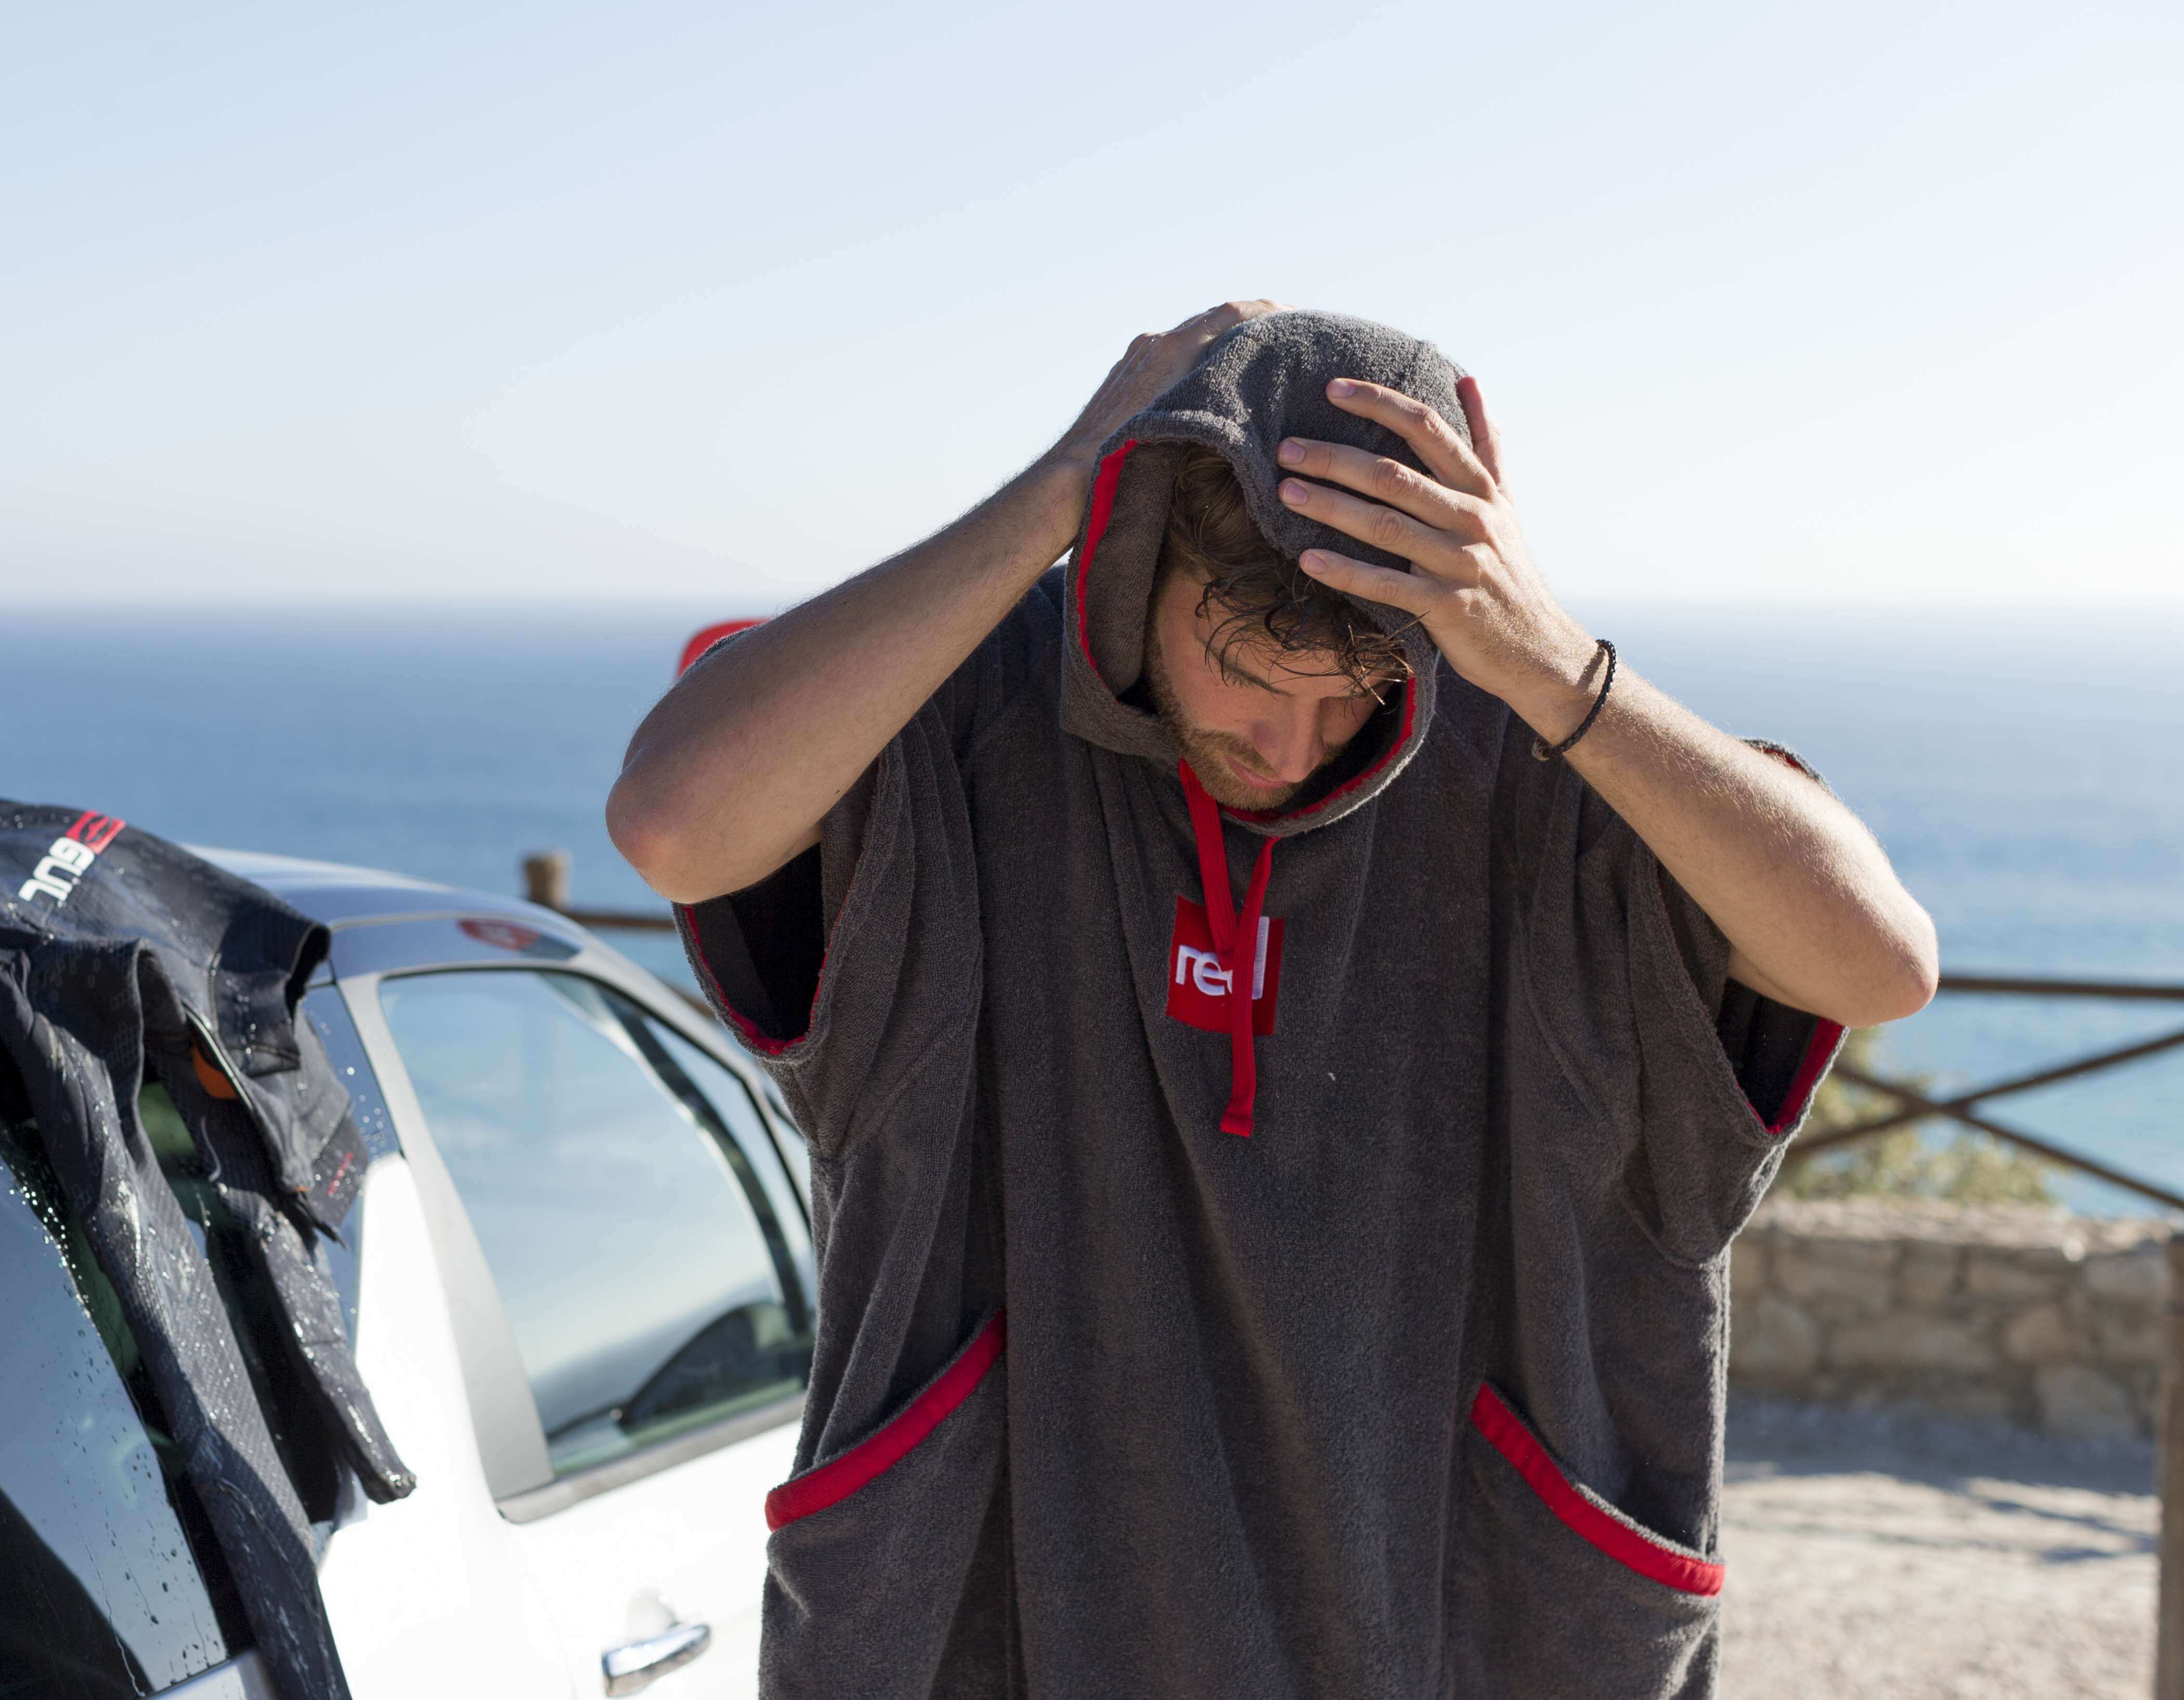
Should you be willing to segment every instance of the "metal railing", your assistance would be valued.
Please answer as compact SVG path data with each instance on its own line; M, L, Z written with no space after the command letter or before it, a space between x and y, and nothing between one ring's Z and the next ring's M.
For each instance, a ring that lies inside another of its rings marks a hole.
M1896 1099L1898 1108L1852 1125L1801 1137L1790 1148L1789 1158L1796 1161L1930 1118L1949 1119L2176 1211L2184 1211L2184 1194L1992 1119L1981 1108L1989 1100L2083 1076L2184 1046L2184 1028L1936 1100L1910 1084L1840 1063L1834 1072L1854 1086ZM1942 994L1978 994L2131 1001L2184 1002L2184 985L2067 980L2050 977L1942 975L1938 986Z

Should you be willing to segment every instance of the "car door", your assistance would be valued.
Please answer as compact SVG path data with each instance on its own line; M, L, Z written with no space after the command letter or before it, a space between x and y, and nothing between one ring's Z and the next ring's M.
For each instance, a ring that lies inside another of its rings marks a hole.
M354 1700L491 1696L496 1700L577 1700L598 1692L598 1678L575 1684L562 1647L557 1614L515 1551L520 1531L500 1514L478 1440L477 1415L492 1414L466 1374L465 1324L499 1316L451 1186L417 1129L414 1105L391 1056L367 981L359 1021L348 989L329 985L308 992L302 1006L348 1092L351 1114L373 1156L341 1245L328 1242L365 1385L418 1485L404 1499L379 1505L348 1492L320 1561L320 1584ZM473 1289L489 1295L486 1305L468 1302Z
M576 1692L631 1692L657 1680L663 1697L738 1697L755 1694L758 1614L765 1571L764 1495L790 1471L811 1347L811 1242L800 1199L766 1119L743 1081L694 1036L693 1024L621 986L569 968L514 967L390 974L376 981L376 1007L428 1153L457 1197L491 1287L491 1305L508 1346L494 1359L533 1427L487 1461L514 1551L552 1607ZM473 1340L495 1325L472 1314L464 1326Z

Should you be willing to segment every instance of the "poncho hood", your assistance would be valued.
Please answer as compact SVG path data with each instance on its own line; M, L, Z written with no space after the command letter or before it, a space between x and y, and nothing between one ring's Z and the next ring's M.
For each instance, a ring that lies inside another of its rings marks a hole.
M1292 436L1343 443L1424 469L1410 447L1386 429L1339 408L1326 397L1328 382L1340 376L1384 384L1432 406L1468 442L1468 428L1454 387L1462 372L1430 344L1361 319L1289 308L1246 322L1221 337L1194 370L1129 420L1104 445L1084 525L1067 568L1064 609L1071 641L1064 646L1063 725L1067 731L1104 747L1176 769L1182 755L1156 714L1129 700L1144 674L1150 597L1176 471L1190 445L1220 452L1234 468L1252 520L1287 558L1318 546L1397 569L1407 564L1287 508L1278 497L1277 445ZM1358 736L1371 742L1349 758L1356 771L1331 792L1301 807L1262 812L1223 809L1223 814L1268 837L1285 837L1332 823L1364 805L1396 780L1424 740L1435 708L1435 646L1403 611L1354 597L1363 615L1383 631L1398 632L1412 672L1397 698Z

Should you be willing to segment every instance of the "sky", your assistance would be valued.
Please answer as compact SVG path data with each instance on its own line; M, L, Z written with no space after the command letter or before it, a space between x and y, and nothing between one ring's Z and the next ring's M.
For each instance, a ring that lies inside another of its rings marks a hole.
M1226 297L1262 296L1370 316L1431 339L1481 380L1537 559L1565 597L2184 614L2184 7L2101 4L1229 5L743 7L690 3L244 6L12 8L0 64L0 603L110 605L457 601L504 607L654 599L760 614L809 593L943 525L1051 443L1129 339Z

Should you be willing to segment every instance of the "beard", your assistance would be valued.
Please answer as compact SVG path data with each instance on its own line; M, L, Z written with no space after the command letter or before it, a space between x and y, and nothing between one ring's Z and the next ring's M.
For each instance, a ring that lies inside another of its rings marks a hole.
M1164 665L1159 643L1149 644L1145 659L1145 681L1156 713L1208 794L1221 806L1252 814L1284 808L1314 786L1328 772L1338 751L1301 781L1279 788L1250 787L1234 776L1226 758L1232 758L1249 772L1263 773L1263 766L1250 742L1231 735L1195 727L1187 721Z

